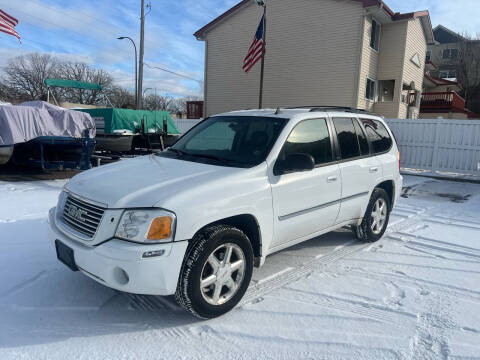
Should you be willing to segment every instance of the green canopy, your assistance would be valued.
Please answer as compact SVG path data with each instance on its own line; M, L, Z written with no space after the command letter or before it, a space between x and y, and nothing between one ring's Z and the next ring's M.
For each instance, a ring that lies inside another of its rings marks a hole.
M102 90L102 86L98 84L94 83L83 82L79 81L63 79L45 79L44 83L48 86L51 87L75 88L79 89L94 90Z
M157 111L137 110L114 108L97 108L95 109L79 109L77 110L89 113L96 123L100 120L104 121L105 126L104 130L105 134L113 134L115 130L130 130L135 133L140 131L142 121L142 117L145 122L145 132L152 132L148 130L152 130L155 132L163 130L163 120L167 119L167 130L168 134L180 134L168 111Z

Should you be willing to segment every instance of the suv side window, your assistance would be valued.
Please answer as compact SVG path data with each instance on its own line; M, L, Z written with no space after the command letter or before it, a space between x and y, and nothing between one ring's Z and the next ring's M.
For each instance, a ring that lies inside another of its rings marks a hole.
M363 155L368 155L370 151L369 149L369 145L364 132L359 123L356 119L353 121L357 136L360 147L361 153Z
M352 119L353 118L333 118L333 121L336 132L341 153L342 159L348 159L360 156L359 141L358 143L357 136Z
M380 153L388 151L392 145L392 140L389 133L385 127L380 121L371 119L361 119L366 129L367 137L372 144L373 149L374 153Z
M331 144L326 119L313 119L309 120L304 120L297 124L288 137L284 145L280 155L280 159L285 159L289 154L298 153L303 153L310 154L314 159L316 165L328 163L333 161Z

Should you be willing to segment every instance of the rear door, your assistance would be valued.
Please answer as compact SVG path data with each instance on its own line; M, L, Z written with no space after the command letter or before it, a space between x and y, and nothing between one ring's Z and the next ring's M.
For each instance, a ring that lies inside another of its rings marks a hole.
M382 169L380 163L376 157L371 154L370 147L366 139L365 132L356 117L333 117L332 120L337 137L337 153L341 175L342 185L340 210L336 223L340 223L362 217L372 190L381 176Z
M270 170L270 179L273 197L275 232L272 248L278 247L285 243L303 238L333 225L338 214L341 188L339 167L334 158L333 151L333 145L331 140L332 130L325 118L303 120L293 128L281 150L278 158L283 159L290 153L304 153L309 154L314 158L315 166L314 170L279 175L275 175Z
M361 118L368 139L371 144L372 152L382 166L383 177L389 179L397 179L399 170L398 157L398 150L393 147L393 142L390 134L385 125L380 120L365 118Z

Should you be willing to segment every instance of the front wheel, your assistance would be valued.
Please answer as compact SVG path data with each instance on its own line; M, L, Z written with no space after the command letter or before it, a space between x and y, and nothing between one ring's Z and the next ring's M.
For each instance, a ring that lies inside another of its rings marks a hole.
M184 263L182 268L176 293L177 302L188 311L199 318L212 318L222 315L230 310L240 301L247 289L253 272L253 251L250 241L242 231L234 227L221 225L208 228L195 236L188 248Z
M353 228L354 232L358 239L368 242L376 242L381 238L386 230L389 220L391 207L389 197L385 190L379 188L375 188L372 194L363 219L361 224Z

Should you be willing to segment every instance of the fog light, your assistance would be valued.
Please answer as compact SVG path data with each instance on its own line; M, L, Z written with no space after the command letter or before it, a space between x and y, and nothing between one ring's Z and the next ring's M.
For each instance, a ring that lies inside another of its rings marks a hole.
M143 253L142 258L149 258L153 257L162 256L165 252L165 250L157 250L155 251L148 251Z

